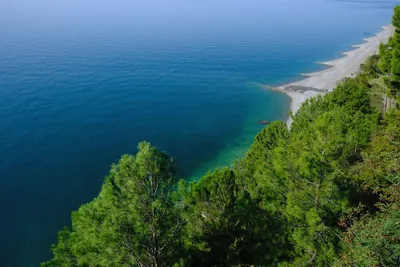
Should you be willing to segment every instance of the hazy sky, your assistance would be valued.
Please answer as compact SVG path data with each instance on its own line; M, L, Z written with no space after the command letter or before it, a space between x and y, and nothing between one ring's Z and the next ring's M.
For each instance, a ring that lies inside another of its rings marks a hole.
M112 24L127 27L163 28L171 26L175 28L184 27L188 24L202 28L225 27L241 25L246 25L246 21L252 20L251 24L254 28L254 21L259 20L262 24L266 23L265 17L270 18L266 21L273 27L278 27L282 25L289 25L295 28L299 23L303 26L306 21L314 22L321 19L321 23L340 23L341 16L353 16L357 20L356 11L338 14L334 10L331 5L351 5L353 1L331 0L281 0L277 1L255 0L232 0L228 1L216 0L144 0L46 0L0 0L0 29L6 24L14 23L26 25L30 27L38 26L43 27L57 27L69 25L80 27L98 25L99 27ZM377 7L392 6L395 1L371 1L365 1Z

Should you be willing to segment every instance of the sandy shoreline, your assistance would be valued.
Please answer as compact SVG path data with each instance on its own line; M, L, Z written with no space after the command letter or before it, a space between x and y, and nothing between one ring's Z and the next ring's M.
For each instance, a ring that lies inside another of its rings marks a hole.
M358 45L352 45L357 49L343 53L345 57L331 61L317 63L330 66L330 68L320 71L303 75L309 77L302 80L288 84L275 88L269 88L273 90L282 92L288 95L291 99L290 111L295 114L305 100L311 97L331 91L343 78L351 76L358 72L360 65L370 56L374 55L378 51L380 43L386 43L391 35L392 36L394 32L394 27L390 25L386 26L383 26L381 31L377 34L369 38L364 39L365 43ZM291 125L291 118L289 117L287 124Z

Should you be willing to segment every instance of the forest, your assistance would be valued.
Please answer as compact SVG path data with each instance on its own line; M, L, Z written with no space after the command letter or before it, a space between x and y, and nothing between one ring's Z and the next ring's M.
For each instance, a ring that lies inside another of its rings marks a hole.
M244 157L235 161L232 167L219 169L206 175L194 183L178 179L174 160L147 142L139 143L137 155L123 155L117 164L113 165L97 197L72 213L72 225L58 232L58 241L51 249L54 257L41 266L130 266L147 267L176 266L400 266L400 27L400 6L395 6L392 22L397 31L387 44L381 44L378 54L368 59L355 77L344 79L332 92L307 100L294 116L290 128L282 121L273 122L260 132Z

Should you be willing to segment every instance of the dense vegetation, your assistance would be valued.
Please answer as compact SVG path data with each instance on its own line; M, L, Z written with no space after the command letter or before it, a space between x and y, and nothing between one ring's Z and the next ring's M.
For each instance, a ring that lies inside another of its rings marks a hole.
M290 131L284 122L274 122L259 133L245 157L235 162L233 168L224 168L208 174L196 182L177 181L173 159L144 142L139 144L136 156L125 155L112 168L97 198L72 214L72 228L60 231L57 244L52 247L54 257L42 266L291 266L400 266L400 111L397 105L400 93L400 7L396 7L392 23L398 29L387 45L381 45L379 54L367 60L356 77L344 80L333 92L306 101L294 117Z

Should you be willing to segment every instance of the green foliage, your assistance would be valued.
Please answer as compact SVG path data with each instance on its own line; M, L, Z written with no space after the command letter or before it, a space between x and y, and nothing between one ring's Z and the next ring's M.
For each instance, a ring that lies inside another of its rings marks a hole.
M379 47L379 60L377 66L381 73L385 74L389 72L390 72L391 67L392 55L392 51L388 49L391 47L391 46L381 43Z
M186 265L209 266L258 265L266 266L277 263L279 259L285 257L283 248L286 242L282 223L262 209L252 200L247 192L239 189L235 182L235 175L233 171L228 169L222 169L205 176L197 183L181 183L180 188L186 207L182 215L187 223L184 229L186 247L188 251Z
M385 175L400 173L400 125L400 110L390 110L386 115L381 127L373 137L369 147L362 152L362 160L363 161L353 167L354 176L361 184L366 189L380 187L385 187L387 181L384 179Z
M396 5L394 9L394 14L392 19L392 23L396 28L400 28L400 6L398 5Z
M363 78L358 78L346 80L335 89L331 94L306 102L295 116L288 142L284 149L277 150L274 167L281 170L280 175L286 179L286 203L283 212L286 216L289 224L293 226L292 237L295 243L295 265L304 263L320 265L326 265L337 253L340 240L340 232L336 225L340 216L348 207L347 187L351 186L345 176L347 167L355 162L359 157L361 149L367 145L371 134L376 127L379 117L370 104L369 87Z
M271 166L273 165L274 157L274 150L283 147L288 140L289 136L289 132L285 123L280 121L272 123L261 131L256 137L254 142L244 158L236 162L235 161L234 170L236 178L236 182L240 189L246 191L251 195L253 199L258 199L264 207L266 209L270 212L274 212L279 209L283 199L282 197L285 189L283 181L279 179L275 173L275 171ZM275 180L271 178L275 176Z
M343 252L340 260L336 265L345 266L399 266L400 262L400 193L399 189L400 185L400 176L388 176L385 180L391 183L384 189L381 196L382 202L377 205L381 210L375 214L368 214L364 215L359 219L355 220L353 225L345 232L345 241L343 245Z
M378 55L374 55L366 59L365 63L361 64L360 69L362 74L366 76L368 79L372 79L377 77L378 75L379 69L378 67L379 57Z
M392 56L391 67L390 71L391 70L392 75L394 75L396 80L399 79L400 73L400 48L395 48L393 51Z

